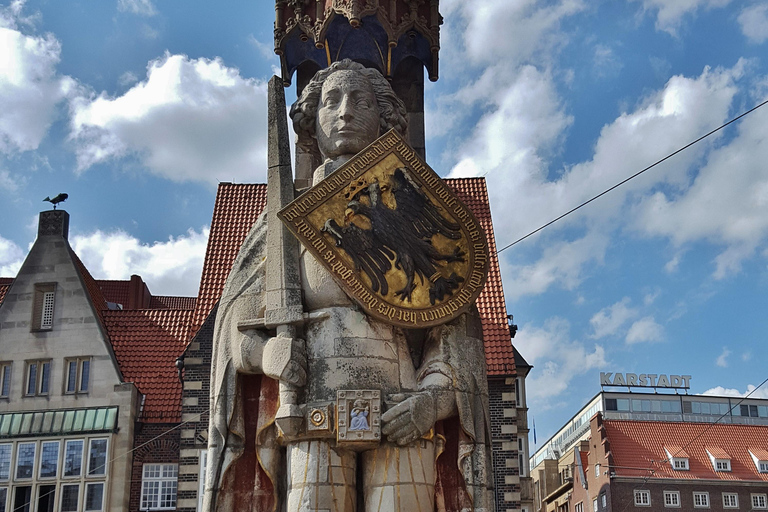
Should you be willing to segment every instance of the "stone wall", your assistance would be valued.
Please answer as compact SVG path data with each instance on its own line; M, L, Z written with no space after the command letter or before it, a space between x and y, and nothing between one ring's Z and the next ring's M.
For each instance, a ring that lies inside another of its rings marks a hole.
M518 453L518 430L515 397L515 378L489 378L489 384L491 428L494 472L496 495L496 506L498 511L503 512L521 509L519 458Z
M172 464L179 462L179 430L177 424L153 423L137 423L134 436L134 448L132 470L129 508L129 512L138 512L140 507L142 480L142 468L145 463Z

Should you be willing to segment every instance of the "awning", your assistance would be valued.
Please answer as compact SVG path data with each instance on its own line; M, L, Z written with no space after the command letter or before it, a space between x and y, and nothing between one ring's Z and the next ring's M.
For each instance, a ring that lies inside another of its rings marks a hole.
M0 414L0 438L80 434L114 432L117 426L117 417L118 407L103 407L99 408L93 408L10 413Z

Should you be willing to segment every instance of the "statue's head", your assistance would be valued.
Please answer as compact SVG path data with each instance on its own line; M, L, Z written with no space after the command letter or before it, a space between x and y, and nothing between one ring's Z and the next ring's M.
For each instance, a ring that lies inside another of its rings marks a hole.
M334 159L343 155L354 155L363 149L380 135L393 128L404 135L406 125L404 104L396 95L387 81L378 71L346 59L319 71L305 87L301 95L291 109L290 114L296 131L300 138L312 137L316 139L320 152L325 158Z

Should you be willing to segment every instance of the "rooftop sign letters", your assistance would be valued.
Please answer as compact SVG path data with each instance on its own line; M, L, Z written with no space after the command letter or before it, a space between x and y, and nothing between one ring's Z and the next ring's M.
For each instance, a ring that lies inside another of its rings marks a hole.
M690 375L670 375L623 373L600 372L600 386L644 387L689 389L689 384L691 377Z

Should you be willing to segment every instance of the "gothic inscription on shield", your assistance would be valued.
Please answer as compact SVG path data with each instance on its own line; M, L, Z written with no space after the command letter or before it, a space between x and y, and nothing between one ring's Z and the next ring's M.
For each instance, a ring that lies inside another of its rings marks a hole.
M467 310L482 290L487 273L488 251L485 235L474 215L452 192L435 172L418 156L396 132L389 131L321 182L303 194L279 213L280 218L302 243L330 272L346 293L372 316L389 323L410 328L438 325L449 321Z

